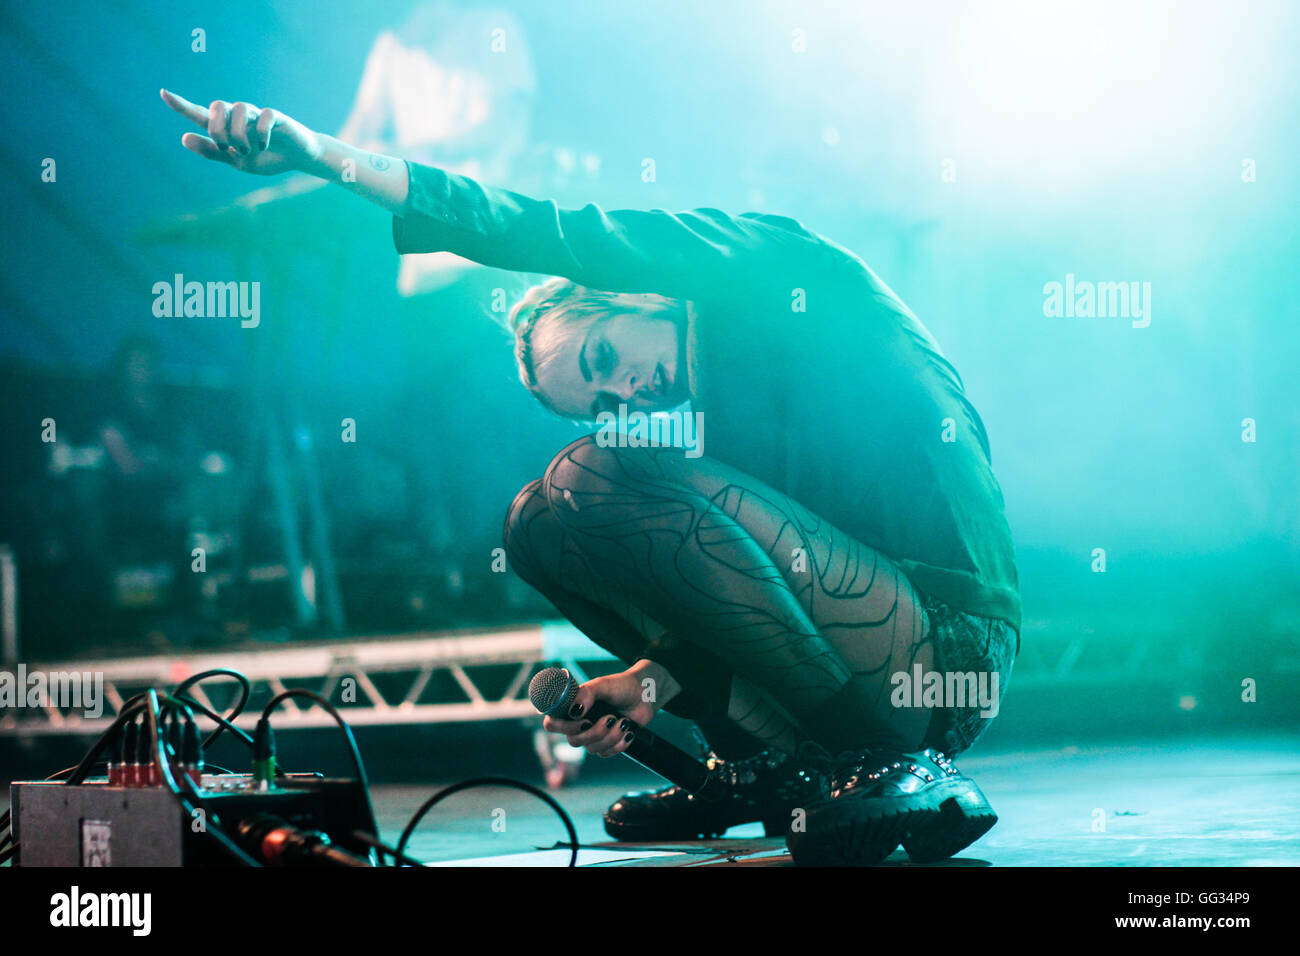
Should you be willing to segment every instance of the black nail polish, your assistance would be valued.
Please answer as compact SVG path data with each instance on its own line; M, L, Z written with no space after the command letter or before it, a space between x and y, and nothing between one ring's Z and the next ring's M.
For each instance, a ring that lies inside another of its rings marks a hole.
M608 729L613 727L617 718L611 716L606 719L604 726Z
M582 716L585 709L583 705L579 704L575 704L569 711L569 717L572 719L576 719Z
M629 728L630 724L629 720L625 718L620 722L619 726L620 730L627 731Z
M633 740L635 736L633 732L629 732L624 735L624 741L629 743Z
M580 732L583 732L589 729L593 724L589 721L584 721L580 726Z

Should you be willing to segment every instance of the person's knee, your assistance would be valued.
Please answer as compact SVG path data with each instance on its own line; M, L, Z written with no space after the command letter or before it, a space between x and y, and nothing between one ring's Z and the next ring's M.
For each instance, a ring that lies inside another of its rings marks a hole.
M612 477L618 474L621 467L618 454L623 450L598 444L595 435L588 435L573 442L558 453L548 467L542 481L543 492L549 505L561 520L571 511L577 511L579 498L585 494L598 493L608 489Z

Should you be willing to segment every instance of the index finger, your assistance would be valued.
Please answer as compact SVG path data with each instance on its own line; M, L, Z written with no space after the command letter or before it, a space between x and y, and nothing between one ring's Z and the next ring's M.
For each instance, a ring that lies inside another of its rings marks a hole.
M161 89L160 94L165 103L174 110L207 130L209 113L208 109L190 102L165 89Z
M589 722L577 720L568 721L548 716L543 718L543 728L549 732L561 734L567 736L572 736L584 731L584 723L590 726Z

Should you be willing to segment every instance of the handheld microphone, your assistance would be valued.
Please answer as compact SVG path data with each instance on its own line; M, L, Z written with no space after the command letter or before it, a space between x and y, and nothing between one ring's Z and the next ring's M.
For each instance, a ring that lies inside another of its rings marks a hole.
M694 794L699 793L710 778L708 766L638 725L634 738L623 753L648 769ZM567 720L569 710L576 696L579 685L566 668L551 667L538 672L532 679L529 686L529 700L541 714ZM610 716L626 719L597 698L586 718L593 720Z

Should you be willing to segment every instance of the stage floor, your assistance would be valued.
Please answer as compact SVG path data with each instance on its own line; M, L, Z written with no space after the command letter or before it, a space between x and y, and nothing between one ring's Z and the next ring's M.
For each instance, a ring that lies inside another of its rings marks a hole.
M994 829L960 856L940 866L1300 866L1300 735L1268 734L1242 738L1220 737L976 754L959 760L961 769L976 779L1001 817ZM432 810L410 843L409 852L417 858L439 865L565 865L569 851L544 851L567 838L560 820L548 806L522 792L494 788L456 794ZM657 779L621 758L626 774L616 764L600 767L554 795L572 816L584 849L579 864L607 866L791 865L782 840L764 839L759 824L732 829L724 840L649 846L609 843L600 819L604 808L625 790L657 786ZM394 843L410 815L439 785L377 787L372 791L384 838ZM911 865L900 849L883 865Z

